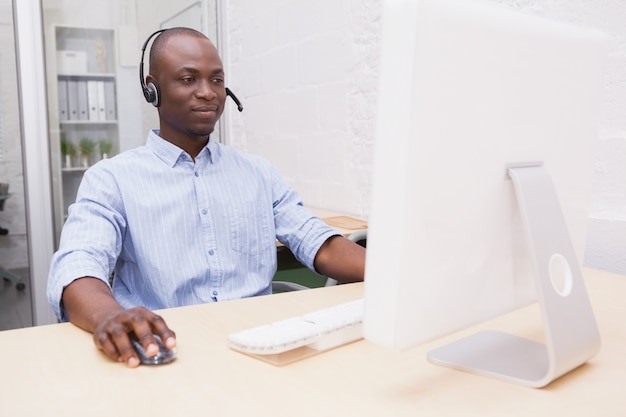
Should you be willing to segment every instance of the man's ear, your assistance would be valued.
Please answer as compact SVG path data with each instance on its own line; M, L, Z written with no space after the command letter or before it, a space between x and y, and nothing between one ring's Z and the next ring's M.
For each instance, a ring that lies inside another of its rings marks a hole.
M161 103L160 100L160 92L158 86L151 75L146 76L146 81L143 87L143 94L147 102L151 104L156 107L159 107Z

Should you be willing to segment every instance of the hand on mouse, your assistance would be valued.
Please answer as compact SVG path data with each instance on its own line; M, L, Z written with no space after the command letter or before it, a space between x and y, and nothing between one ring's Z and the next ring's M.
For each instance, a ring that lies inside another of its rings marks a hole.
M162 317L143 307L136 307L130 309L120 310L109 316L95 328L93 337L95 345L113 360L126 363L128 367L133 368L139 366L140 362L136 352L132 346L129 334L134 333L150 357L156 355L159 349L157 342L153 335L157 335L163 340L166 347L170 349L174 348L176 344L175 333L168 328Z
M143 307L125 309L115 300L108 285L101 280L93 277L84 277L74 281L64 289L62 300L68 316L73 323L83 329L93 333L94 342L96 346L112 359L124 363L133 368L139 365L139 359L130 341L129 334L133 332L141 342L148 355L155 355L158 351L158 345L153 335L159 336L167 348L172 349L176 344L175 333L169 328L161 317Z

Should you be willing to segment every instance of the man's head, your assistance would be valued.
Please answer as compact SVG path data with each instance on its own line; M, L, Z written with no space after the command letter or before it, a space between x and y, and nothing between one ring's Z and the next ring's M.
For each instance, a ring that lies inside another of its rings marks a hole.
M173 28L163 32L156 37L150 51L150 73L146 78L146 84L153 83L157 86L160 100L159 112L161 137L177 145L195 157L206 141L223 111L226 98L223 66L216 48L206 36L190 28Z

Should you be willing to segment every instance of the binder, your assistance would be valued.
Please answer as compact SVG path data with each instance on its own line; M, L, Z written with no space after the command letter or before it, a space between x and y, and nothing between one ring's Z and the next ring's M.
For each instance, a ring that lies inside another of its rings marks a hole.
M73 80L67 80L67 91L68 113L68 120L79 120L78 103L78 90L77 81Z
M103 121L107 119L106 115L106 111L105 92L104 81L100 80L97 83L97 92L98 114L98 120Z
M68 113L67 86L67 80L58 80L58 112L59 112L58 116L60 121L67 121L69 117Z
M116 111L115 90L115 86L114 81L110 80L104 81L104 88L106 116L106 120L116 120Z
M87 87L87 80L78 80L77 83L77 90L78 112L78 120L88 120L89 118L88 98Z
M98 121L98 95L97 82L99 81L93 80L89 80L87 83L88 110L88 120L93 121Z

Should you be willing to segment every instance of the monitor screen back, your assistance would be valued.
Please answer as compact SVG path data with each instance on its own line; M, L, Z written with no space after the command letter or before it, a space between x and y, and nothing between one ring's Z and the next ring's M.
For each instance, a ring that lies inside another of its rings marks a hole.
M455 331L531 303L536 299L533 267L513 187L505 172L508 164L541 163L552 178L578 258L583 259L595 143L597 139L606 38L598 32L515 12L500 6L465 0L390 0L384 2L378 117L366 267L364 335L371 341L400 350Z

